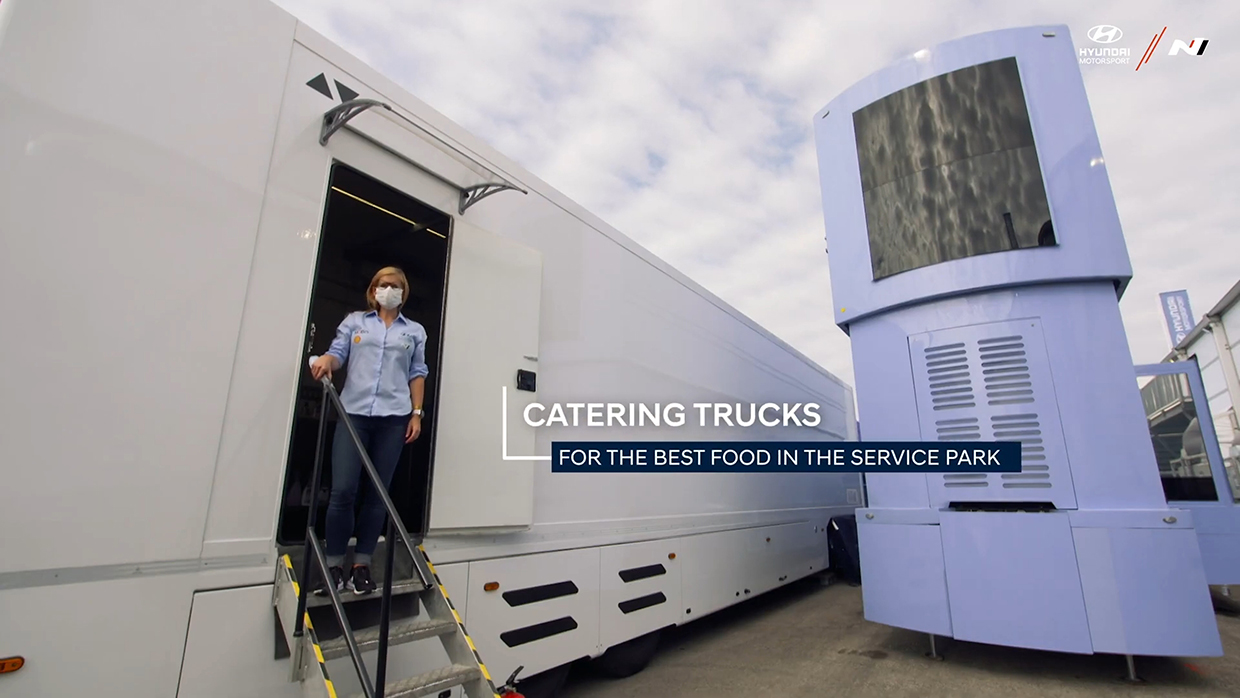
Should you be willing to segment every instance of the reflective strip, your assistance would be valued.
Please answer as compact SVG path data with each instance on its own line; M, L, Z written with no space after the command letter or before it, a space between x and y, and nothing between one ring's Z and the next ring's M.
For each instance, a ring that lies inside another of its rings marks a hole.
M306 628L311 634L311 643L319 666L320 676L323 681L328 694L330 698L338 698L334 685L329 676L326 665L326 661L319 644L314 636L314 629L308 609L304 615L304 623ZM288 575L288 580L292 585L295 596L300 597L300 588L298 582L293 578L295 574L290 555L282 556Z
M423 546L419 544L418 549L432 573L437 587L452 613L462 635L465 639L483 676L490 686L496 698L501 698L495 690L494 682L474 643L467 632L459 614L451 600L446 589L440 579Z
M333 683L329 677L325 659L320 646L315 637L312 644L319 667L321 677L328 692L330 698L338 698ZM307 623L308 621L308 613L307 615Z
M286 575L288 580L291 584L295 596L300 597L300 587L294 576L293 566L289 555L285 553L282 557L286 570Z

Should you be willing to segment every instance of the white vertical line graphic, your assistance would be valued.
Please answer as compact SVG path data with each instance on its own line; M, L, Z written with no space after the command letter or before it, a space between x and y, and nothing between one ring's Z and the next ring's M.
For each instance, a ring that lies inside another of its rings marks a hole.
M550 461L552 456L539 456L535 455L529 456L510 456L508 453L507 432L507 386L502 386L502 458L506 461Z

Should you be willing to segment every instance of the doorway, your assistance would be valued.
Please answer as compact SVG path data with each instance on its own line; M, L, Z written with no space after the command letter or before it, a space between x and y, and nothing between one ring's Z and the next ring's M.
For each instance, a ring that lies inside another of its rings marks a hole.
M1188 371L1149 375L1138 374L1138 384L1146 414L1148 427L1165 496L1166 502L1216 502L1220 500L1217 478L1203 434L1201 405L1191 385ZM1209 420L1208 412L1203 416Z
M424 536L428 526L435 438L448 262L452 239L450 216L342 163L334 162L331 168L299 378L294 420L291 430L277 538L279 545L303 545L308 518L319 416L324 406L323 388L310 374L307 357L321 355L329 349L341 321L352 311L367 310L365 294L373 274L387 265L402 268L408 279L411 291L401 311L407 319L420 323L427 332L425 359L430 372L426 379L421 437L405 447L388 492L411 535ZM337 416L333 409L326 429L316 532L325 536L326 509L331 483L330 455ZM337 390L342 390L348 373L343 366L332 378Z

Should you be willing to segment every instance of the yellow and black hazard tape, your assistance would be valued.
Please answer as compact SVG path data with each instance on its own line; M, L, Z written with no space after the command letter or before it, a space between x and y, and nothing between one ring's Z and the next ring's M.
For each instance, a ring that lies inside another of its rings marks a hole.
M337 698L337 694L329 674L324 656L315 633L308 610L306 610L304 620L305 628L316 658L320 674L328 694L329 698ZM295 574L290 556L286 554L283 558L288 579L292 586L295 597L300 597L300 587L295 578Z
M482 659L478 650L469 635L458 612L455 607L446 589L439 578L434 566L422 545L418 545L418 549L432 574L435 583L440 593L450 609L459 628L473 654L475 659L495 698L500 698L493 680Z

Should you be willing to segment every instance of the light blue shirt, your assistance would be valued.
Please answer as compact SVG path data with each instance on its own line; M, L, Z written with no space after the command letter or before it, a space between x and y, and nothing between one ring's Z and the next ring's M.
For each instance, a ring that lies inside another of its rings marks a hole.
M409 384L414 378L427 376L428 368L425 362L426 332L422 325L400 315L387 327L376 311L358 311L350 314L342 321L327 354L336 357L347 370L346 382L340 398L347 413L365 416L394 416L411 414L412 408Z

